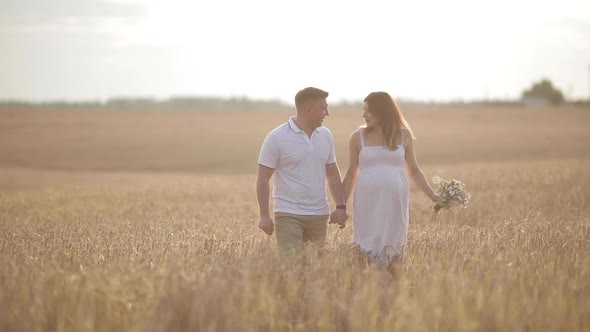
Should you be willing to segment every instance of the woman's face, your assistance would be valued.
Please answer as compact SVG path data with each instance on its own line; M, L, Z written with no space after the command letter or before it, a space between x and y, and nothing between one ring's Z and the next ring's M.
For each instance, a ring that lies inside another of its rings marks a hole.
M367 102L365 102L363 106L363 111L362 116L365 120L368 129L369 128L373 128L377 127L377 120L375 116L371 113L369 111Z

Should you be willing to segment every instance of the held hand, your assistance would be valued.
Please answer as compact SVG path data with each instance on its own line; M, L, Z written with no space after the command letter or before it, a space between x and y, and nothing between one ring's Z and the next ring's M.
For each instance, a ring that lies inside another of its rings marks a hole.
M338 216L336 212L338 210L334 210L330 213L329 220L329 224L339 224Z
M342 210L343 217L342 222L340 225L340 228L343 229L345 228L347 220L349 219L349 215L347 214L346 210Z
M339 225L341 229L345 228L345 225L348 218L349 217L345 210L341 209L336 209L334 210L333 210L330 216L330 224L337 224Z
M273 220L269 217L261 217L259 223L259 228L263 230L266 234L271 235L273 234L274 230L274 224Z
M332 211L329 216L329 220L328 222L329 226L330 224L334 224L336 223L334 215L334 211Z
M349 217L346 211L347 210L339 210L341 215L342 215L341 220L341 222L339 224L340 229L344 229L346 226L346 221L347 221Z

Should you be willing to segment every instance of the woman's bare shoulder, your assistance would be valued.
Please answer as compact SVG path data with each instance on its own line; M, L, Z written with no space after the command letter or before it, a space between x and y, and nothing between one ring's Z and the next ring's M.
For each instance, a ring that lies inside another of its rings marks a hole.
M402 141L404 146L406 147L411 144L412 144L415 139L415 138L411 130L407 128L402 128Z
M362 128L358 128L352 132L350 136L351 140L354 139L359 139L361 134Z
M410 129L406 128L402 128L402 131L403 135L410 136L408 137L413 137L412 131Z
M361 142L361 134L362 128L358 128L350 134L350 142L351 144L355 144L356 146L360 146Z

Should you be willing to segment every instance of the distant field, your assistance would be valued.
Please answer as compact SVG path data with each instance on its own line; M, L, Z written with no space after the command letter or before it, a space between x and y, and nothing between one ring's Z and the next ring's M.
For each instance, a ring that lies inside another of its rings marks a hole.
M0 111L0 166L70 170L171 171L230 173L251 173L255 171L258 150L267 132L285 121L293 112L287 109L272 111L214 112L118 111ZM417 138L416 147L419 161L424 164L445 164L449 163L582 158L590 156L590 109L563 108L559 109L442 109L404 109ZM349 136L354 129L363 123L360 110L344 110L334 109L325 122L335 136L338 156L341 166L347 165L347 147Z
M203 112L0 111L0 331L590 331L590 109L405 109L415 133L418 159L429 178L436 174L463 180L474 197L468 208L456 214L443 214L434 222L427 199L413 187L410 208L410 233L406 260L391 273L367 264L351 247L353 227L329 229L327 250L320 258L309 253L299 261L283 262L276 254L276 241L258 231L254 184L258 149L267 132L286 120L291 111ZM335 136L342 173L347 167L347 137L362 121L359 110L334 110L325 123Z

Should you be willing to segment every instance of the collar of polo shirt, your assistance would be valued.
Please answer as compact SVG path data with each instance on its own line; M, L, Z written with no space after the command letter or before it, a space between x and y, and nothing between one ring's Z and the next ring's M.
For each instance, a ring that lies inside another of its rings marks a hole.
M298 133L304 131L298 127L294 120L295 117L293 116L294 117L290 117L289 122L288 120L290 126L292 130ZM319 131L319 127L318 127L314 129L315 132Z

